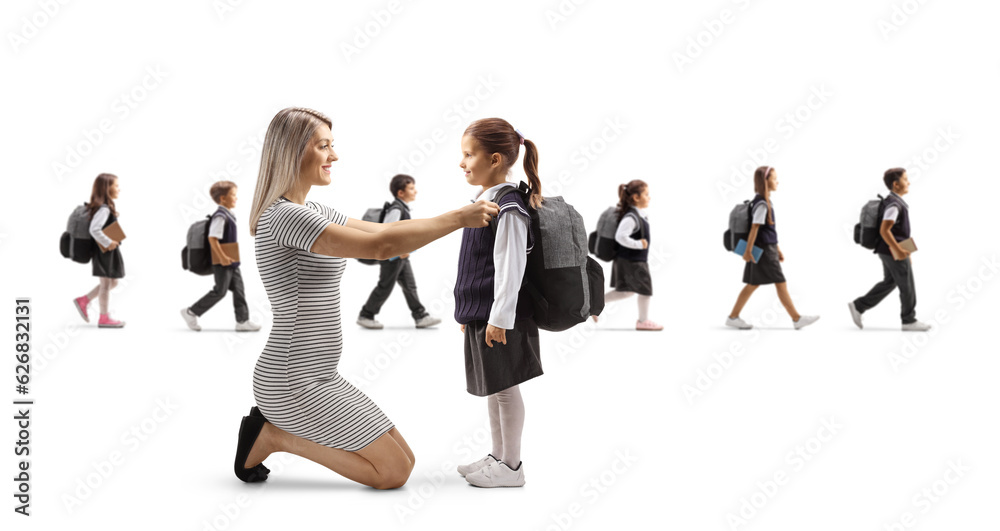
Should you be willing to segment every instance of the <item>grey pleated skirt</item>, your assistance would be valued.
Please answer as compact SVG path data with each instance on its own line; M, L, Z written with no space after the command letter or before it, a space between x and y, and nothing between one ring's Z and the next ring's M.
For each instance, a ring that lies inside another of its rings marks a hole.
M91 261L92 265L92 276L99 277L104 277L117 279L125 277L125 268L121 252L119 248L110 251L102 252L95 242Z
M778 256L777 244L768 244L763 247L763 252L758 262L746 262L743 275L743 282L752 285L762 285L786 282Z
M488 321L473 321L465 326L465 361L468 393L477 396L486 396L494 394L543 374L540 356L540 349L538 329L533 320L529 318L516 321L513 330L506 330L507 345L494 341L492 348L485 344L485 334Z
M615 258L612 265L612 271L611 275L610 286L617 291L634 292L640 295L652 296L652 282L648 262L644 261L633 261L622 258Z

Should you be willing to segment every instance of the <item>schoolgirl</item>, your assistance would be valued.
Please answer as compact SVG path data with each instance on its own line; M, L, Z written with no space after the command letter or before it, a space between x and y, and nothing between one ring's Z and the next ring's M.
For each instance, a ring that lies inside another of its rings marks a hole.
M492 452L473 463L459 466L458 471L470 484L480 487L521 487L525 481L520 451L525 409L518 385L543 374L541 362L538 330L526 301L518 296L527 261L534 242L527 206L519 193L508 193L498 200L498 192L509 186L506 178L517 159L521 144L525 149L523 165L531 190L528 200L531 207L538 208L542 201L541 186L537 170L538 152L534 143L526 139L505 120L496 117L474 121L465 131L461 141L462 155L460 165L468 183L479 187L478 197L496 202L499 206L495 232L490 228L466 228L463 233L455 291L455 316L465 336L464 344L467 391L472 395L486 397L492 437Z
M752 325L740 318L740 313L752 294L760 285L774 284L780 301L792 319L795 329L800 329L815 322L820 316L801 315L797 312L789 294L780 263L784 261L784 256L779 246L775 222L776 217L771 198L771 193L777 190L778 180L775 169L770 166L763 166L756 169L754 176L755 196L751 202L751 210L752 224L743 258L746 263L744 268L743 281L746 285L740 293L733 309L726 321L726 326L741 329L751 329ZM754 260L753 249L755 245L763 250L759 260Z
M648 261L648 251L650 239L650 225L646 212L650 202L648 183L638 179L619 186L617 212L619 221L615 236L619 249L613 262L610 284L613 289L605 294L605 302L613 302L637 295L638 315L636 330L647 331L661 331L663 326L651 321L648 315L652 292L652 284Z
M115 205L120 190L117 176L107 173L102 173L96 177L92 187L91 199L87 204L91 217L89 230L95 246L92 259L92 275L99 278L99 284L87 294L73 300L74 306L85 321L89 323L88 306L91 301L98 298L100 311L98 328L122 328L125 323L110 317L108 308L110 292L126 274L120 247L121 242L113 240L104 233L104 229L116 222L118 214Z

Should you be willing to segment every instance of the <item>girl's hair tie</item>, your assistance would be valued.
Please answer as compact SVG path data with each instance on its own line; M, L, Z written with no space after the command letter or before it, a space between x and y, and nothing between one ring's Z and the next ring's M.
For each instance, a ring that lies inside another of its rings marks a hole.
M515 127L515 131L519 137L519 141L520 145L523 145L525 140L525 138L523 134L518 130Z

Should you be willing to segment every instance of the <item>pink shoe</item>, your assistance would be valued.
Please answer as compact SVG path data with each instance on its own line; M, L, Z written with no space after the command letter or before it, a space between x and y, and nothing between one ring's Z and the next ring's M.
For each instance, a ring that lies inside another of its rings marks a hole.
M636 330L645 331L659 331L663 330L663 326L656 323L648 319L644 321L637 321L636 326Z
M89 319L87 311L87 307L90 301L90 299L85 295L74 299L74 306L78 311L80 315L84 321L89 323Z
M126 324L122 321L115 320L111 318L108 314L101 314L99 320L98 324L99 328L121 328Z

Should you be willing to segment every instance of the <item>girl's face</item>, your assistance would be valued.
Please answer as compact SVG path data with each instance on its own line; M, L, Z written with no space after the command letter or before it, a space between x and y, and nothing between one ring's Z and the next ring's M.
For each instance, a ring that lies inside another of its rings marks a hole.
M648 208L650 201L650 197L649 190L648 186L643 189L641 193L632 195L633 202L637 208Z
M307 144L303 155L299 173L299 180L305 184L323 186L331 184L331 169L332 162L339 160L333 148L333 138L329 127L323 123L315 132Z
M108 192L110 199L115 200L118 198L119 193L119 189L118 180L114 179L109 187Z
M766 181L768 190L771 191L776 191L778 186L778 180L776 170L772 169L770 172L769 176Z
M477 140L467 135L462 138L461 144L462 152L462 157L459 167L464 170L466 180L470 185L485 186L497 182L501 168L500 164L502 159L499 154L487 154Z
M414 183L408 183L404 190L400 190L397 194L398 198L407 203L413 202L416 198L417 191L416 191Z
M233 209L235 207L237 200L237 187L232 187L226 195L220 197L219 204L229 209Z

